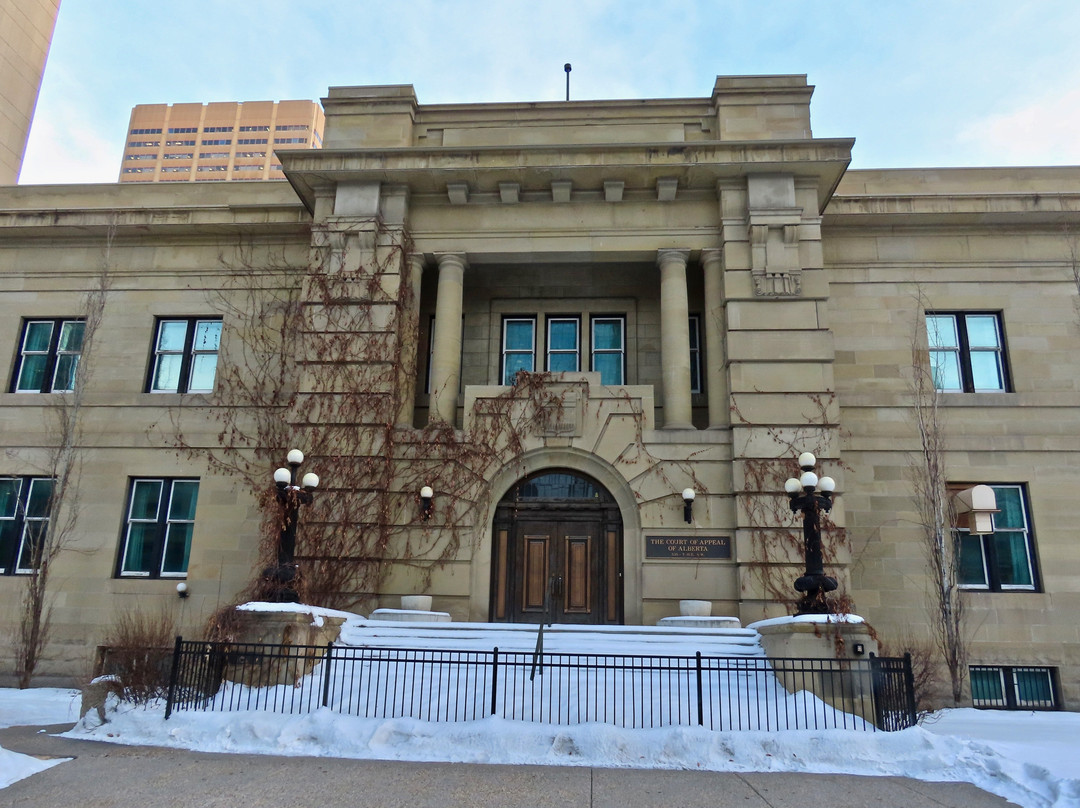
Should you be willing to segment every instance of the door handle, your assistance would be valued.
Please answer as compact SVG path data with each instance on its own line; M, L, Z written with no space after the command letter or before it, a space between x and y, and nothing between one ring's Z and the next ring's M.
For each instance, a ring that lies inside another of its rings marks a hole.
M551 595L555 597L561 597L563 594L563 586L564 582L562 577L552 575L549 582L549 587Z

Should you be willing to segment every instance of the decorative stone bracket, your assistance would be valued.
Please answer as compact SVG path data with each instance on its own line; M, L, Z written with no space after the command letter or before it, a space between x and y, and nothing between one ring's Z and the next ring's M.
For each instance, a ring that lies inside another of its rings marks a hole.
M799 258L799 225L802 211L796 209L787 211L749 212L748 232L751 249L752 275L755 295L768 297L797 296L801 295L801 268Z

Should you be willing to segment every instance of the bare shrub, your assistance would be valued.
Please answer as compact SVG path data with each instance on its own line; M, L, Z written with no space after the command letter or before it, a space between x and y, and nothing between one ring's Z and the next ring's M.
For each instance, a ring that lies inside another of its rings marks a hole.
M154 699L166 697L168 689L171 659L176 630L176 620L164 607L149 613L138 609L121 612L105 636L98 674L119 676L125 700L138 704L144 704Z

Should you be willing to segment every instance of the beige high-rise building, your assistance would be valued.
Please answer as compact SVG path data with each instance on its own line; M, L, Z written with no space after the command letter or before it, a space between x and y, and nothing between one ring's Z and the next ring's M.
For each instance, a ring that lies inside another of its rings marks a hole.
M14 185L17 181L61 0L1 0L0 5L0 185Z
M321 148L324 123L323 109L316 101L285 101L229 102L138 105L132 110L119 180L123 182L162 182L285 179L276 152L292 149Z

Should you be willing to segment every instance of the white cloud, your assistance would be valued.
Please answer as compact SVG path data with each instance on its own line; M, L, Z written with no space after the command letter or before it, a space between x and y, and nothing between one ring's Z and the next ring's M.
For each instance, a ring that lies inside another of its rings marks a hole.
M957 136L959 143L973 147L998 162L1038 165L1063 164L1080 164L1080 88L1061 93L1045 96L1010 111L997 113L975 121L962 129Z

